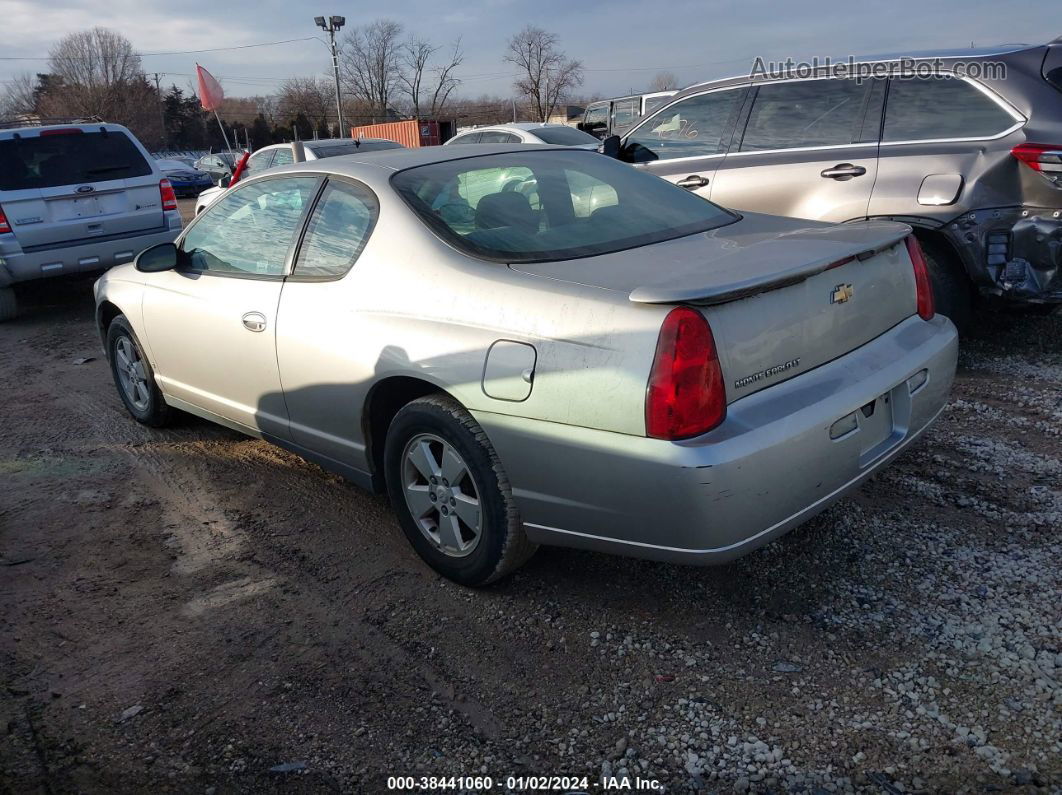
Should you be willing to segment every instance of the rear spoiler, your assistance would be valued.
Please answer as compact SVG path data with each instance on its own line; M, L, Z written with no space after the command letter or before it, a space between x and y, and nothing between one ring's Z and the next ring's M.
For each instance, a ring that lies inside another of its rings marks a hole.
M745 247L693 273L671 274L670 278L637 287L629 293L629 300L636 303L716 305L796 284L810 277L855 259L865 260L900 243L911 231L908 226L886 221L871 221L858 223L803 228Z

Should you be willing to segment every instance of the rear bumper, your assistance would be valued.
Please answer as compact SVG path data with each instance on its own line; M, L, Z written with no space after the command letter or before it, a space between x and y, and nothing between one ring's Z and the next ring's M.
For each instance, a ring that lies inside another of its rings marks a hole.
M677 443L484 413L476 414L507 470L528 536L540 543L585 548L667 561L704 564L725 562L745 554L806 521L855 488L908 446L936 417L945 405L955 372L958 339L951 322L941 316L928 323L913 317L844 357L731 404L724 424L698 439ZM884 407L884 396L891 398L880 426L859 419L860 429L836 440L829 438L832 425L872 401ZM912 392L907 381L924 369L929 373L924 384Z
M954 221L945 230L958 250L962 252L968 269L982 292L1019 301L1045 303L1062 303L1062 210L1028 207L1012 207L971 212Z
M31 252L23 252L12 234L0 236L0 288L12 284L56 276L99 271L133 260L140 251L159 243L174 241L181 231L180 216L175 212L167 214L167 228L153 231L149 233L115 239L82 241L75 244Z

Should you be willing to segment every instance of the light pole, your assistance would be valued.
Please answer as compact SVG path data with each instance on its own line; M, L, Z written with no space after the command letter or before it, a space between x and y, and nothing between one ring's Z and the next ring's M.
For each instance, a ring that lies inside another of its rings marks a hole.
M320 16L314 18L316 24L328 33L330 37L330 46L332 57L339 129L341 138L346 137L346 133L342 106L339 67L335 35L345 24L345 16L331 16L327 18Z

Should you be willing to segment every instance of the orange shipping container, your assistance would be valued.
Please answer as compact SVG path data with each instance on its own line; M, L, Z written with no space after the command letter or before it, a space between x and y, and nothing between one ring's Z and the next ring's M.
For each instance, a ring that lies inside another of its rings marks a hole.
M381 138L397 142L406 147L413 148L440 145L442 142L440 134L440 125L439 121L415 120L398 121L353 127L351 131L353 138Z

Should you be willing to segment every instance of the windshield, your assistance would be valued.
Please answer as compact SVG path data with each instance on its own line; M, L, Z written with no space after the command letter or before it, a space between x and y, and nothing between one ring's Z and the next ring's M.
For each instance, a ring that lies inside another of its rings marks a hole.
M318 159L360 153L360 152L377 151L390 149L403 148L401 144L389 141L364 141L359 143L353 139L347 142L330 143L326 145L308 146Z
M529 132L548 144L563 145L570 146L592 144L596 146L600 144L599 139L574 127L561 126L537 128Z
M737 216L666 181L599 154L583 150L529 150L451 160L403 170L392 177L392 186L431 229L457 248L481 259L513 263L560 260L592 256L659 242L712 229L734 221Z
M55 133L45 131L44 135L0 140L0 190L37 189L122 179L150 175L152 170L148 162L128 137L120 131L84 132L75 127Z

